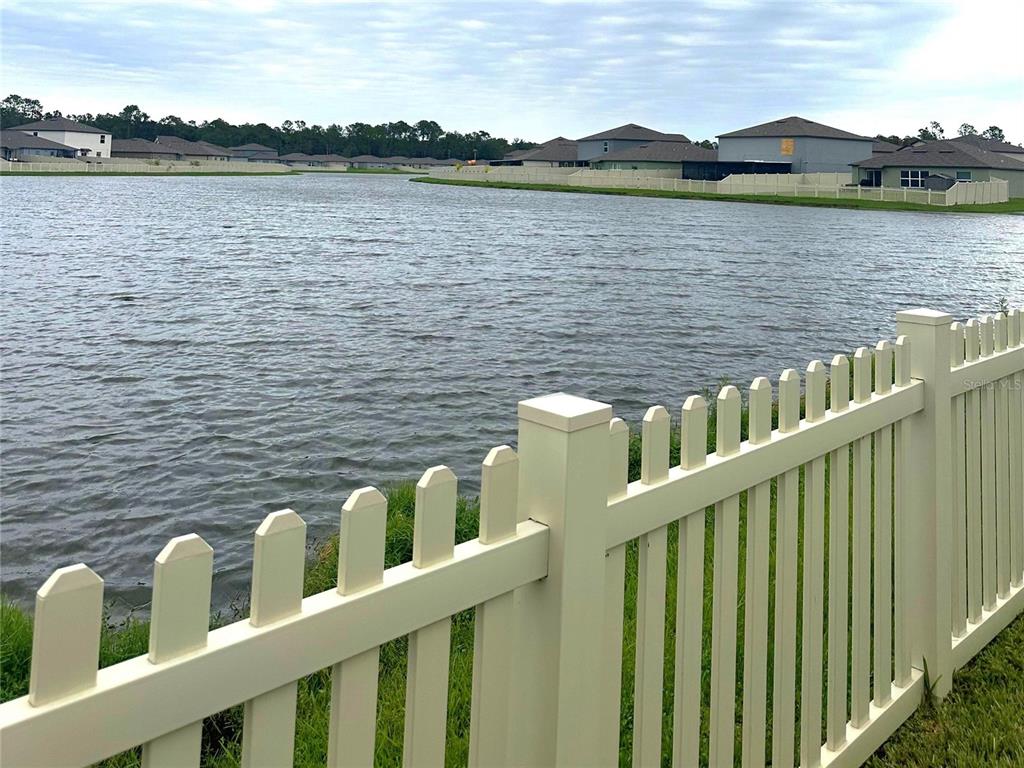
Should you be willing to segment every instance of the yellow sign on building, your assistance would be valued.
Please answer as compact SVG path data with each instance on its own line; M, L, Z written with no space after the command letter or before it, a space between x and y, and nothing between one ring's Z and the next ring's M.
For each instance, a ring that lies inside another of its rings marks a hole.
M795 139L791 138L782 138L780 144L780 154L784 156L792 156L794 153Z

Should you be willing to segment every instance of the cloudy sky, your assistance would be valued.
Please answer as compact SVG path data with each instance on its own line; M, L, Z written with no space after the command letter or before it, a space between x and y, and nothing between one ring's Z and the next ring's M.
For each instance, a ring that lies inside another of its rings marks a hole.
M930 120L939 120L950 134L965 120L980 128L999 124L1013 141L1024 141L1024 2L995 2L696 0L685 2L421 2L376 3L279 0L2 0L2 88L68 113L117 111L133 102L155 118L170 114L198 121L217 118L278 124L287 119L323 124L433 119L446 128L542 141L559 134L573 138L631 121L698 139L787 115L799 115L861 133L911 133Z

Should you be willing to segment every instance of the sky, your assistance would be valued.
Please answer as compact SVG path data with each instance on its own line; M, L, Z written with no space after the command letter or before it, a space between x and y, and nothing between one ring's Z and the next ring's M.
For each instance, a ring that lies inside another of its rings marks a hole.
M722 0L573 2L569 0L505 2L348 2L280 0L0 0L0 90L36 99L67 114L114 112L135 103L155 119L171 114L187 119L278 124L289 119L315 124L434 120L450 131L485 130L496 136L543 141L558 135L575 138L629 122L700 139L794 114L861 134L910 134L935 119L952 135L961 123L1001 126L1010 140L1024 143L1024 2L987 2Z

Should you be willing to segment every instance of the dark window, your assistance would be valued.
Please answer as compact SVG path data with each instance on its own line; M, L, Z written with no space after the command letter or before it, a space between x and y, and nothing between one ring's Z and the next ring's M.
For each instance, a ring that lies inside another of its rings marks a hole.
M102 134L100 136L100 143L103 144L105 143L106 136Z

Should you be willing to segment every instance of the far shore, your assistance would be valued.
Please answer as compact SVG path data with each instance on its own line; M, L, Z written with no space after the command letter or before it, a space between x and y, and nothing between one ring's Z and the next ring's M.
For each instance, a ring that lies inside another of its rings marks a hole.
M127 176L140 177L217 176L248 177L288 176L310 173L343 175L348 174L373 174L410 176L425 175L427 171L383 168L333 168L294 167L286 171L249 172L213 171L80 171L61 170L47 171L0 171L0 177L13 176L64 177L68 176L83 177L123 177Z
M492 182L430 177L413 178L413 182L446 185L604 195L631 196L797 206L856 209L908 211L935 213L973 213L1024 214L1024 199L1019 198L1011 199L1007 202L971 205L939 206L906 202L763 195L717 194L647 189L575 186L552 184L536 184L517 182Z

